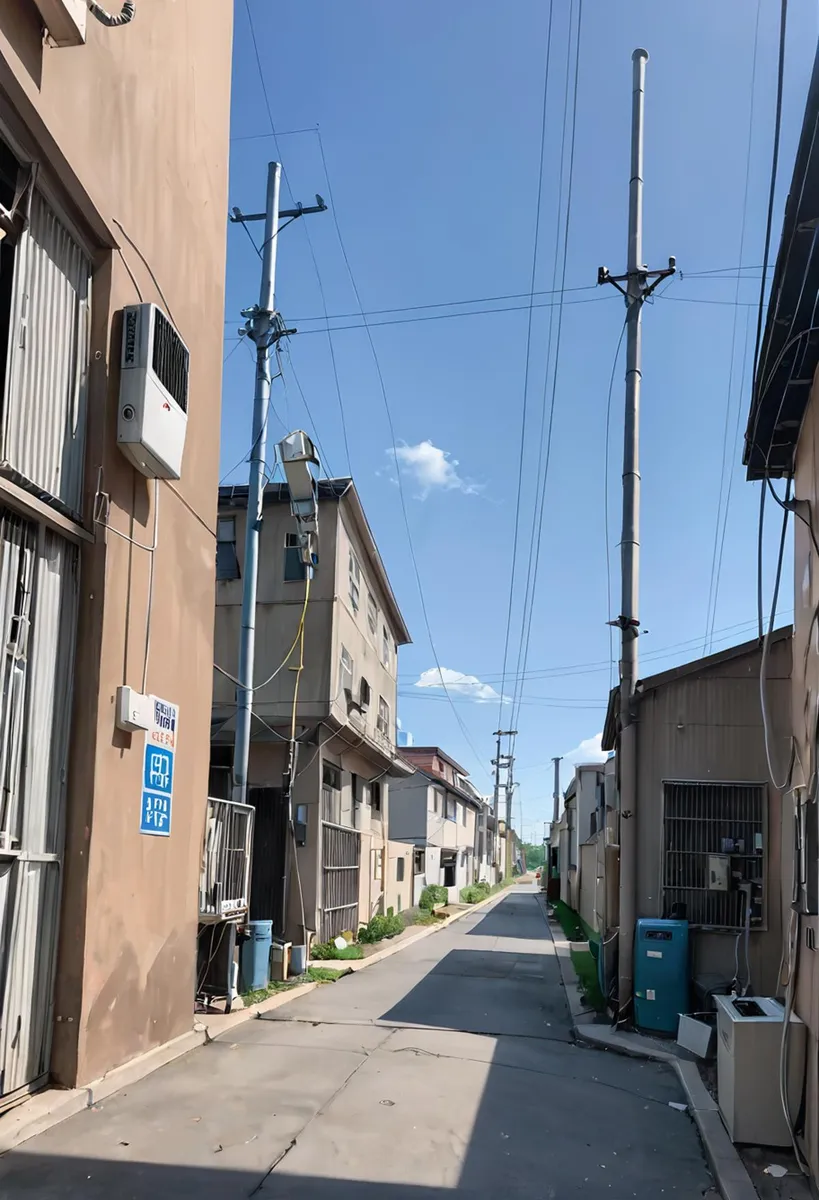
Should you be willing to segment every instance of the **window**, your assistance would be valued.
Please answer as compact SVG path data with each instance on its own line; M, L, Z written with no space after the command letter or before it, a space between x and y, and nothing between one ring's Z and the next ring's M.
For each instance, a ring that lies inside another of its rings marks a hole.
M376 781L371 784L371 807L373 811L380 813L382 808L382 786L380 781Z
M415 875L425 874L425 850L420 848L415 848L413 854L413 870Z
M294 827L296 846L305 846L307 841L308 807L306 804L300 804L296 806L295 815Z
M334 824L341 824L341 773L339 768L333 764L325 762L322 769L322 820Z
M222 581L240 579L240 574L236 548L236 525L234 517L222 517L217 519L216 572L216 579Z
M445 815L448 820L456 821L457 817L457 803L453 796L447 795L446 798L446 811Z
M371 689L367 680L362 677L360 681L359 690L359 704L362 710L367 710L371 702Z
M462 822L463 826L467 826L467 805L463 803L462 808Z
M391 640L386 625L382 625L382 635L381 658L382 664L386 667L390 667L390 648Z
M367 613L368 625L371 633L375 636L377 631L378 617L378 606L372 594L368 592L368 604Z
M361 802L361 795L360 778L357 774L353 773L351 775L351 790L352 800L355 805Z
M377 880L381 880L383 872L383 850L381 849L372 850L373 879Z
M738 932L744 928L748 890L740 885L750 884L750 920L752 928L761 926L764 918L766 797L766 785L743 783L663 782L663 840L662 917L671 917L684 908L684 916L692 926L704 926Z
M341 773L338 767L330 763L323 763L322 781L323 786L335 790L340 790L341 786Z
M349 565L348 569L349 579L349 596L351 604L354 610L358 611L360 605L361 571L360 565L356 556L352 549L350 549L349 556Z
M379 701L377 723L377 728L379 732L388 737L390 733L390 711L389 706L383 697L379 697Z
M443 808L442 801L442 793L437 789L433 789L432 792L433 801L432 805L434 814L438 814L441 813Z
M352 692L353 684L353 674L354 664L351 656L348 650L342 644L340 656L340 672L339 691L346 690Z
M396 882L403 882L404 878L405 863L403 855L396 860Z
M284 573L283 577L285 582L300 582L306 580L306 567L301 558L301 551L298 533L290 532L285 535L284 566Z

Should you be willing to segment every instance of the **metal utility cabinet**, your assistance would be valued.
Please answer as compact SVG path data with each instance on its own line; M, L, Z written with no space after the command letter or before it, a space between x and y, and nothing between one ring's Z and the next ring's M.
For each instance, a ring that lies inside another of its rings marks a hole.
M687 921L668 919L643 919L636 921L634 964L634 1003L635 1025L644 1030L676 1036L680 1014L689 1010L689 929Z

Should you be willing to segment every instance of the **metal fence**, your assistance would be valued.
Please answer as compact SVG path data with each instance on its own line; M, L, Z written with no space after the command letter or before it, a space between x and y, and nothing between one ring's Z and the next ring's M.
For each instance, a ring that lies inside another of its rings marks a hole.
M359 901L360 837L358 832L324 822L322 829L322 900L320 940L327 941L345 931L357 932Z
M208 797L203 862L200 883L199 908L200 916L227 917L248 910L254 813L253 806Z

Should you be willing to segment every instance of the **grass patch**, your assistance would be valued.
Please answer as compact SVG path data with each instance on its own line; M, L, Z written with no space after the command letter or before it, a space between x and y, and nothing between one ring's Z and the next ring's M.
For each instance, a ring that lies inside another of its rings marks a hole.
M578 941L587 940L585 930L578 914L561 900L556 900L554 907L554 913L568 941Z
M598 1012L603 1012L605 1008L604 999L598 981L597 964L590 950L577 950L573 948L571 952L571 960L577 975L584 1002L586 1006Z
M314 943L310 949L310 957L314 960L352 960L364 958L363 951L359 945L355 944L349 945L342 949L338 949L332 941L324 943Z
M348 973L349 968L336 968L309 966L304 978L308 981L321 984L332 983Z
M422 910L414 917L413 925L428 926L440 924L446 918L442 915Z
M256 1005L282 992L289 991L307 982L322 984L333 983L348 972L349 968L334 968L310 966L303 976L291 978L286 981L276 980L272 981L263 989L251 990L241 994L241 998L246 1008Z

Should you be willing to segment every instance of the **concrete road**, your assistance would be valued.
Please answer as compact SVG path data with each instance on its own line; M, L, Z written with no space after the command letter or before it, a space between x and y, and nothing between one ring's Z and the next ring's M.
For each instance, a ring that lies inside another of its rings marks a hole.
M574 1045L551 940L535 892L520 887L495 903L381 962L245 1025L105 1102L71 1119L0 1160L0 1197L59 1200L239 1200L253 1196L261 1200L443 1200L453 1192L475 1198L639 1197L692 1199L714 1194L692 1121L669 1103L682 1101L675 1075L663 1066L609 1055Z

